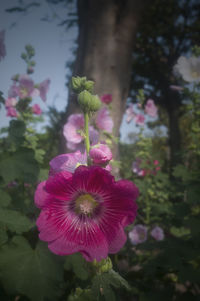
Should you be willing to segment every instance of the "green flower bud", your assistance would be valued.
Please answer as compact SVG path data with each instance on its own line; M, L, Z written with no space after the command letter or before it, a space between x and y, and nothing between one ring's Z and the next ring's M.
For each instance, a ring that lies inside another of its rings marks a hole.
M22 53L21 56L22 59L25 60L27 59L27 54L26 53Z
M86 90L85 90L81 92L78 97L78 102L80 106L83 111L83 112L87 112L91 111L90 108L91 100L92 96L91 93Z
M99 110L101 106L101 102L98 96L96 95L92 95L91 103L90 106L90 110L93 112L95 112Z
M89 81L88 79L88 82L86 77L72 77L72 88L76 93L80 93L85 90L90 91L88 92L92 92L93 90L94 83L93 81Z
M89 80L85 82L84 87L85 85L85 90L86 90L92 93L93 91L94 86L94 82Z
M99 262L98 263L95 259L93 262L93 266L97 269L99 273L104 273L110 271L112 268L112 262L110 258L108 256L107 258L102 260Z

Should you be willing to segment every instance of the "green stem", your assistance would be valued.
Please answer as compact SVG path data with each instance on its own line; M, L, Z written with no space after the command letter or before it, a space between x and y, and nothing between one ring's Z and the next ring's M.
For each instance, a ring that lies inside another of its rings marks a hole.
M85 144L87 156L88 163L89 165L89 155L90 147L89 132L89 117L88 113L84 113L85 133Z

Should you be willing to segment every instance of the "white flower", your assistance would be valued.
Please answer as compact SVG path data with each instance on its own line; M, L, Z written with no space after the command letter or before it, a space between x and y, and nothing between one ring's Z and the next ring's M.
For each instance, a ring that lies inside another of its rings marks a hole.
M187 82L199 82L200 80L200 57L193 57L187 58L183 56L180 56L178 60L176 65L174 67L174 73L179 75Z

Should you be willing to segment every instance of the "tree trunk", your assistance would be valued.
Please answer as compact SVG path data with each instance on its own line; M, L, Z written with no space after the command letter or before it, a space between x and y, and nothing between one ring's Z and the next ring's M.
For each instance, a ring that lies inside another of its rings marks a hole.
M132 55L135 37L137 30L138 21L146 0L84 0L78 0L79 33L78 42L78 49L74 72L74 76L85 76L89 79L95 81L95 93L100 96L104 94L112 94L113 100L113 110L112 115L114 122L114 127L113 134L118 137L121 123L129 90L132 61ZM77 104L75 99L70 95L67 109L66 116L77 111ZM115 149L115 154L118 152Z

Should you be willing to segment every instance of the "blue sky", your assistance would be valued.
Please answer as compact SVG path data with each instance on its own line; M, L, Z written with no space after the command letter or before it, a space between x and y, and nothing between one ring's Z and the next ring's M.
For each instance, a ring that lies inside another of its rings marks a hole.
M18 1L14 0L1 0L0 11L0 30L5 29L6 57L0 63L0 90L4 93L4 97L7 98L8 89L12 82L11 77L17 73L22 74L26 73L26 66L24 62L20 57L26 44L30 44L34 47L36 52L35 59L36 63L35 72L32 77L37 84L49 77L51 81L46 103L42 102L39 98L34 100L35 103L39 103L43 111L47 111L48 106L55 106L58 111L63 111L67 104L68 91L66 85L66 73L67 75L66 63L71 61L73 57L72 50L75 46L75 42L78 32L76 26L67 31L62 27L57 26L59 19L55 19L50 22L40 20L48 14L52 18L55 8L60 20L66 16L66 8L58 5L59 9L54 6L49 6L45 0L40 1L41 7L33 7L28 14L14 13L6 13L5 9L15 6ZM132 121L128 126L124 118L122 123L121 132L121 139L125 141L129 131L138 131ZM6 117L5 109L1 109L0 114L0 126L6 126L9 122L10 118ZM25 0L25 3L33 2ZM12 26L15 21L16 25Z

